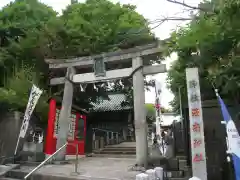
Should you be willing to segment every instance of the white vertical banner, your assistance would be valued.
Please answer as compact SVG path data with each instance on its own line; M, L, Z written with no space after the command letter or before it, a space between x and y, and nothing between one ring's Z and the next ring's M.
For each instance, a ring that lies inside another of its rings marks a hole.
M192 158L192 172L194 177L198 177L202 180L207 180L207 173L206 158L205 145L204 132L204 128L202 110L201 99L200 86L199 81L198 68L188 68L187 67L186 72L187 89L188 97L189 117L190 123L191 148Z
M33 111L43 91L37 87L38 86L33 85L31 91L29 98L29 99L25 112L24 117L20 131L19 137L24 138L26 134L29 124L29 121Z
M155 81L155 87L156 97L160 98L160 96L162 92L162 86L160 82L156 80Z
M161 98L162 86L160 82L156 80L155 81L155 88L156 100L155 104L156 112L156 134L159 138L161 135L161 129L160 125L161 121L160 117L161 113Z

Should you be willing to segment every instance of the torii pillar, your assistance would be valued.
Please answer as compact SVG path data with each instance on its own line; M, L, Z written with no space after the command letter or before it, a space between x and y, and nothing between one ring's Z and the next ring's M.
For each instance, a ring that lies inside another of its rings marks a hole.
M69 128L69 118L71 114L72 107L72 103L74 86L72 82L71 83L72 78L75 73L75 69L72 67L68 67L70 68L67 68L66 78L64 88L64 92L63 96L61 109L59 119L59 133L58 133L56 149L58 149L62 147L66 142L67 144L67 140ZM55 159L58 161L63 161L65 160L66 150L66 145L65 148L64 148L56 154Z
M147 167L148 153L147 129L146 113L145 108L145 97L144 82L144 78L142 69L136 72L133 76L133 86L134 106L134 117L135 129L136 149L136 163L138 166L142 166ZM143 61L141 57L137 57L132 60L132 68L135 69L143 65Z

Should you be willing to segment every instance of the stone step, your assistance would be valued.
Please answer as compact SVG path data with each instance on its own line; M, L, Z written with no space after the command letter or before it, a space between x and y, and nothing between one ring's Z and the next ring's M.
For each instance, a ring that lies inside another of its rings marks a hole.
M177 159L182 160L187 160L187 157L185 156L176 156Z
M41 162L27 161L17 161L18 164L28 166L35 166L35 167L39 165Z
M174 158L170 159L167 159L163 157L161 158L153 158L149 159L149 164L150 164L154 167L162 167L167 170L174 171L178 171L179 169L179 163L178 159Z
M24 172L19 169L15 169L17 170L12 170L8 172L5 176L7 178L20 179L24 179L24 176L28 174L28 172Z
M181 170L185 170L185 168L187 165L187 160L179 160L179 169Z
M116 149L116 148L119 149L127 149L125 148L130 149L136 149L136 147L131 146L133 147L129 146L131 147L121 146L117 147L119 146L105 146L105 148Z
M136 155L134 154L135 155L131 154L97 154L99 153L95 154L95 153L90 156L95 157L99 157L114 158L136 158Z
M189 180L190 177L183 177L181 178L168 178L168 180Z
M20 164L8 164L4 165L0 165L0 176L3 176L7 173L12 170L20 167Z
M135 155L136 153L132 151L116 151L104 150L106 151L101 150L99 151L94 151L95 154L117 154L121 155L122 154L126 154Z
M109 150L110 151L132 151L136 152L136 148L125 148L127 147L121 148L110 147L106 147L101 150L107 151Z
M168 171L167 170L166 175L165 177L170 178L180 178L184 177L184 171Z
M185 176L190 176L191 178L192 174L192 170L190 166L185 166L183 169Z

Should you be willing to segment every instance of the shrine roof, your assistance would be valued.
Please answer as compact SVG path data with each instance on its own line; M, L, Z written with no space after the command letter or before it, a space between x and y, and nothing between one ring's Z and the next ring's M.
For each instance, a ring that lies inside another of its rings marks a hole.
M116 93L118 94L110 94L108 95L108 99L100 99L96 102L93 103L92 101L91 105L94 107L91 109L90 108L90 112L101 112L112 111L116 111L127 110L132 109L132 107L128 105L124 105L122 104L126 101L126 97L125 95L121 93Z

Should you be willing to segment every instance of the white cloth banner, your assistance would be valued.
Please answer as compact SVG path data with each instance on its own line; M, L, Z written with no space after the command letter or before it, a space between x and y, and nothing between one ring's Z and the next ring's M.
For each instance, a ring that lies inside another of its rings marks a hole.
M162 86L160 82L156 80L155 81L155 86L156 102L156 122L155 120L156 128L156 132L155 132L158 138L159 137L161 136L161 126L160 128L161 119L160 114L161 116L161 98ZM158 109L158 105L160 109L159 108L159 113L157 109L157 107Z
M29 99L25 112L23 121L20 131L19 137L24 138L26 134L28 127L30 118L35 107L43 91L37 87L38 86L33 85L31 91Z
M156 123L155 121L156 125L156 132L155 132L157 136L157 137L161 137L161 132L160 121L160 117L156 117ZM159 140L159 139L158 138L158 140Z
M155 81L155 89L156 97L160 98L160 97L162 90L162 86L160 82L156 80Z

